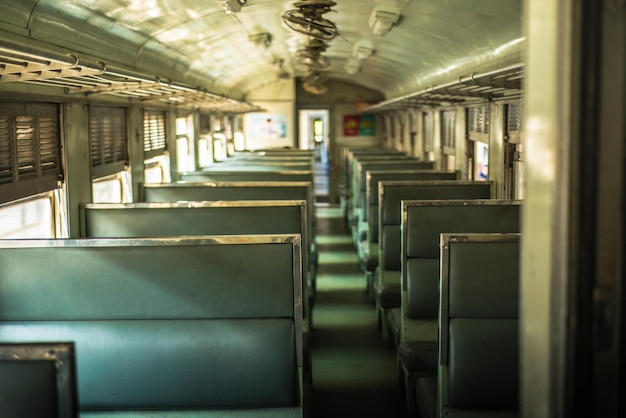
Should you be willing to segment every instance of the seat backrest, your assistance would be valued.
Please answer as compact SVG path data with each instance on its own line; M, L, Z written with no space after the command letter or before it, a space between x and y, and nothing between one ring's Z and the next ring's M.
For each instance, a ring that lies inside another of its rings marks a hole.
M78 391L81 410L102 411L205 409L291 408L301 406L302 326L299 245L298 235L268 235L252 237L248 235L160 238L0 241L0 341L21 343L32 341L74 341L76 348Z
M432 161L419 161L415 159L407 159L405 160L375 161L359 161L357 165L357 170L354 183L354 194L356 198L353 201L353 206L359 209L364 202L364 197L366 190L366 175L368 171L379 170L398 170L402 169L415 170L433 170L434 166Z
M459 172L453 171L448 172L432 170L371 170L366 172L366 189L361 206L362 210L363 221L368 223L368 240L373 243L378 243L378 185L380 181L418 181L441 180L455 180L459 177Z
M488 199L492 197L493 191L493 182L444 181L379 181L379 213L378 217L380 236L379 250L382 269L400 271L402 266L401 255L401 242L402 200L463 199Z
M169 203L85 204L80 206L81 222L81 236L88 238L159 237L202 235L289 234L301 234L302 240L303 284L309 267L309 227L307 223L307 213L306 202L301 200L295 201L274 201L190 202Z
M309 182L313 183L313 172L306 170L282 170L278 171L274 170L260 171L262 170L250 171L239 171L226 170L222 171L214 171L185 173L181 175L181 181L198 182L244 182L259 181L282 182Z
M439 312L439 277L440 233L520 233L521 201L485 200L450 200L448 201L403 201L402 206L403 219L402 228L402 290L404 294L402 309L403 320L407 322L420 319L437 319ZM403 340L410 339L410 332L402 336Z
M252 181L250 182L220 182L200 183L184 182L157 184L141 184L140 189L140 197L142 202L169 202L192 201L218 201L287 200L292 201L303 200L307 201L307 212L309 239L311 245L314 237L314 214L315 204L312 183L308 182L268 182Z
M441 234L441 290L440 295L439 410L444 417L452 410L495 411L513 411L518 409L519 367L519 338L520 234Z

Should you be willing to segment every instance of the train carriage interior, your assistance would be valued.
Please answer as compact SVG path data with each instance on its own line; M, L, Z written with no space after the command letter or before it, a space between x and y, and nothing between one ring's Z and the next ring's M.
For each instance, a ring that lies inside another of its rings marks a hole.
M0 418L47 417L299 417L522 418L618 417L626 415L626 362L622 342L626 336L626 222L626 1L616 0L5 0L0 3L0 375ZM71 347L67 365L59 364L57 347Z

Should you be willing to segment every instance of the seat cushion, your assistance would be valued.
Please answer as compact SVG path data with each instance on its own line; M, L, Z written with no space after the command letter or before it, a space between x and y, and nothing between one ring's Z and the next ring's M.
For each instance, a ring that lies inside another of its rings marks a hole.
M519 375L519 322L515 319L452 318L449 327L449 357L447 393L448 402L446 406L458 409L491 410L514 410L518 409Z
M401 306L401 287L400 283L386 284L382 284L378 283L376 287L376 291L377 305L383 309L388 309L397 308Z

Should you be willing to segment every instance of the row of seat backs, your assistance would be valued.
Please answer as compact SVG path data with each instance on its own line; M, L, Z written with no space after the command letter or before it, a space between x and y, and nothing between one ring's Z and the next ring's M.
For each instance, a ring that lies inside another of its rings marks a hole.
M360 154L354 155L350 169L350 174L349 174L351 181L350 185L354 195L359 190L358 186L360 182L360 170L359 165L367 163L373 163L377 162L382 163L392 163L396 161L405 162L418 162L417 158L405 154L391 153L374 153L372 154Z
M315 157L314 152L310 150L306 150L306 153L281 153L259 152L237 152L223 160L216 163L227 163L239 161L277 161L281 162L286 161L313 161Z
M209 173L213 171L223 171L227 170L232 171L270 171L291 170L310 171L314 169L314 165L312 161L295 162L291 161L281 162L283 161L258 161L252 160L248 161L240 160L238 161L233 161L217 163L211 166L202 168L201 172L205 173Z
M203 183L185 182L154 184L141 184L140 189L140 201L145 202L209 201L234 201L241 200L245 201L260 200L288 200L292 201L303 200L307 202L307 215L309 231L309 243L312 244L315 230L314 226L315 220L313 187L311 182L299 181L292 182L288 181L277 182L273 181L268 182L260 181L247 181L243 182L207 182Z
M78 388L81 411L183 410L177 417L189 416L189 409L302 408L301 377L302 366L300 262L298 235L247 236L240 236L112 239L48 240L0 240L0 340L4 342L74 341L76 345Z
M267 170L260 170L260 169L245 171L235 171L228 169L221 171L213 170L215 171L186 173L181 175L181 181L198 182L251 182L255 181L270 182L309 182L313 184L313 178L314 172L310 170L276 170L272 168Z
M404 153L396 151L380 150L376 151L371 149L363 150L355 151L349 154L349 162L346 171L346 186L348 199L352 202L352 198L356 193L357 188L358 166L359 161L385 161L404 160L411 159L412 161L416 161L416 159L408 156Z
M402 290L403 294L402 321L407 322L413 319L437 319L439 313L440 241L439 234L444 233L520 233L521 202L502 200L450 200L448 201L403 201L402 206ZM411 338L409 334L402 336L402 341Z
M403 201L423 201L457 199L491 199L494 195L494 187L493 182L470 181L380 181L379 185L378 220L380 232L379 247L379 253L380 265L383 270L402 271L402 245Z
M358 214L358 210L366 206L365 196L366 190L366 175L368 171L377 170L401 169L414 170L433 170L433 163L429 161L419 161L416 159L408 157L403 157L390 160L358 160L357 164L352 201L355 213Z
M352 196L354 187L353 184L356 171L356 163L358 158L368 158L381 157L378 159L386 159L390 160L396 158L405 158L408 156L404 152L376 147L368 147L350 148L343 148L342 166L340 175L341 201L342 209L347 220L352 217Z
M379 233L379 220L378 207L379 199L378 195L379 191L379 183L382 181L412 181L457 180L460 173L456 171L418 170L373 170L366 173L366 190L363 201L368 203L362 205L362 211L363 221L368 223L368 241L374 243L378 243Z
M439 324L440 332L438 379L439 388L438 406L441 416L458 416L463 410L484 411L514 411L518 409L519 351L519 338L520 234L453 234L441 234L440 242L441 280Z
M257 162L277 162L281 163L286 162L293 162L297 163L304 162L314 162L315 157L313 153L303 154L287 154L283 155L263 153L248 153L244 155L246 153L236 153L225 160L216 163L216 164L225 163L250 162L254 163Z
M262 149L235 151L231 156L231 158L257 158L261 157L274 158L283 158L287 157L302 158L313 158L315 155L315 151L310 149L288 148L265 148Z
M460 180L460 171L451 171L429 170L399 169L376 170L367 170L366 175L364 200L362 202L362 207L378 206L378 185L380 181L418 181L441 180ZM364 212L366 222L369 218L369 211Z
M351 185L352 174L354 161L357 156L376 155L382 156L385 155L390 157L397 156L404 156L407 154L402 151L388 149L377 147L343 147L341 151L341 164L340 173L342 181L345 187L349 189Z
M306 202L301 200L296 201L280 200L278 201L218 201L214 202L204 201L161 203L129 203L123 204L101 203L80 205L81 237L92 238L157 237L168 237L202 235L226 235L299 234L302 238L303 284L306 284L306 274L308 270L309 252Z
M312 153L285 154L283 155L263 153L239 153L201 169L204 171L231 169L235 170L246 169L246 167L258 167L265 170L265 167L273 167L276 169L314 170L314 157Z

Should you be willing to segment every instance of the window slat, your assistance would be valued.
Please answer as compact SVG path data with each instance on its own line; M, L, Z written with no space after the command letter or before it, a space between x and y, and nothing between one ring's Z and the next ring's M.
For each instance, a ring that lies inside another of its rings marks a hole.
M90 108L89 119L89 127L91 154L92 176L94 178L104 177L122 171L128 163L128 143L126 133L126 112L124 108L102 107L95 106Z
M471 140L489 143L490 116L489 111L489 106L480 106L478 107L472 107L468 109L467 118L467 128L469 136Z
M446 111L442 113L442 130L441 134L442 144L444 150L451 151L456 147L456 111Z
M60 140L58 114L58 108L56 104L39 103L0 103L0 204L55 189L61 176Z
M165 112L161 111L146 111L144 114L144 145L145 159L164 154L167 148L166 146L165 117Z

